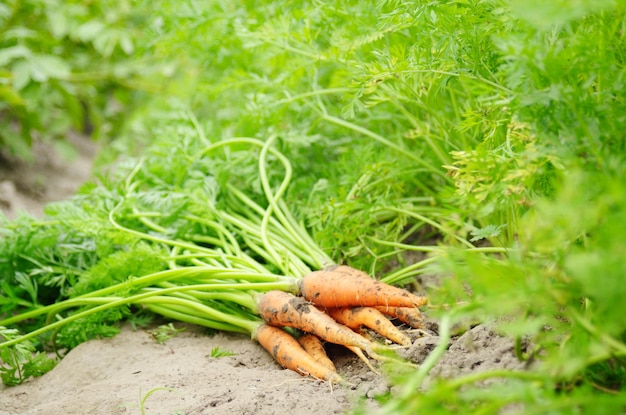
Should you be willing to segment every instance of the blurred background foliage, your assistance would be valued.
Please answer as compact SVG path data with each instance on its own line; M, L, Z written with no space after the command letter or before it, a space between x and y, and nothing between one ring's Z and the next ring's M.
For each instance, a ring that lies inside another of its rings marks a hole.
M71 151L65 139L70 130L109 139L118 135L122 130L129 112L143 104L149 95L166 91L167 81L175 71L175 62L158 62L151 46L146 27L153 24L147 5L139 5L132 1L113 1L9 0L0 4L0 118L4 127L0 130L0 143L5 150L25 159L31 158L30 148L34 140L53 142L63 151Z

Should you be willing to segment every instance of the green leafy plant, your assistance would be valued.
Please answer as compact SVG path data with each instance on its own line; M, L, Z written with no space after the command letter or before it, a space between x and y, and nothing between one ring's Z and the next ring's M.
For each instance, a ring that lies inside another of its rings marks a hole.
M156 342L160 344L164 344L170 339L177 336L180 332L186 331L184 327L178 329L174 327L174 323L169 323L166 325L161 325L156 328L150 331L151 336L155 339Z
M415 393L426 377L428 366L400 382L409 385L386 402L382 413L449 412L514 413L618 413L624 409L623 378L626 324L618 299L625 295L621 282L624 268L620 261L624 200L623 137L617 131L623 127L622 101L611 97L609 105L602 95L620 96L622 87L609 80L623 77L623 33L614 29L624 23L623 7L584 2L586 7L561 4L559 11L547 5L534 4L534 9L513 1L509 12L498 15L517 24L494 37L494 43L503 55L498 72L511 95L504 105L525 123L522 141L508 140L495 146L487 142L468 152L452 153L456 160L451 169L456 180L455 202L474 207L474 221L492 223L472 231L473 238L488 238L507 247L504 257L496 257L474 252L449 250L448 259L439 262L439 272L449 276L433 296L433 303L459 304L441 317L451 322L473 319L495 321L500 331L516 339L518 357L534 363L528 372L490 371L433 382L425 393ZM501 238L499 227L493 224L507 223L507 238ZM590 47L598 38L608 40L600 49ZM486 379L499 380L487 388L482 382ZM441 327L443 340L438 348L446 345L445 327ZM529 340L532 347L525 349L520 345Z
M211 351L210 356L214 358L224 357L228 356L232 356L236 354L235 353L227 350L225 350L219 347L214 347Z
M139 407L141 415L147 415L146 406L148 400L154 393L162 391L175 392L175 390L171 388L160 387L158 388L154 388L144 394L140 393L140 400ZM173 414L185 415L183 411L178 411Z
M0 349L0 361L3 363L0 366L0 377L3 383L10 386L19 384L31 377L37 377L51 370L56 364L56 360L49 358L44 352L37 352L35 343L28 341L18 343L13 347ZM0 338L3 342L17 338L21 334L16 330L0 326Z
M38 0L16 1L11 0L0 5L0 118L5 126L0 133L0 148L26 159L31 157L30 147L34 139L52 142L66 154L72 150L65 138L71 131L109 138L120 133L126 122L128 111L146 101L146 95L164 90L158 82L170 78L175 68L170 64L157 62L151 49L141 34L147 24L152 26L147 5L129 1L117 2L97 1L88 3Z
M84 196L100 203L86 203L82 196L57 205L56 213L73 212L71 216L49 216L46 220L31 222L30 229L39 228L44 235L52 228L65 235L87 227L93 231L81 236L96 261L69 270L78 277L73 280L65 279L53 302L43 305L30 289L20 293L26 301L7 302L7 316L0 321L2 325L26 328L23 335L0 343L0 349L10 349L27 339L43 339L56 349L71 348L91 338L108 337L117 333L117 323L131 316L137 309L149 311L167 318L224 331L248 334L273 353L280 363L283 355L264 343L259 333L272 309L264 314L261 300L273 291L295 298L291 293L304 295L303 276L333 263L295 219L281 198L290 183L292 169L289 160L272 146L278 138L272 137L265 142L250 138L237 138L210 143L195 139L190 143L179 142L175 149L165 140L162 148L155 147L137 162L118 170L119 176L106 187L93 187ZM62 267L54 269L42 264L49 251L36 249L25 258L24 251L14 252L7 246L6 269L23 260L23 268L32 275L31 284L50 284L50 272L63 273L69 271ZM233 164L223 162L231 159L240 162L242 166L254 166L261 183L258 190L255 183L242 184L238 175L224 174ZM157 341L163 342L180 332L170 323L151 332ZM163 160L173 156L187 167L183 170L163 172ZM355 344L377 359L368 341L344 327L345 332L358 337ZM9 243L19 238L21 229L8 226L6 230ZM396 288L384 301L393 305L393 294L405 299L410 295ZM268 166L281 167L282 177L270 172ZM339 376L333 371L331 375L323 374L327 380L339 380ZM321 336L330 330L327 324L315 333ZM376 301L384 284L378 284L373 297ZM98 246L108 247L113 242L115 249L98 250ZM320 316L333 320L321 311L314 309ZM295 340L296 349L308 357ZM324 289L315 288L317 299ZM107 206L106 210L93 209L99 205ZM287 336L283 330L270 327ZM301 299L305 307L312 307Z

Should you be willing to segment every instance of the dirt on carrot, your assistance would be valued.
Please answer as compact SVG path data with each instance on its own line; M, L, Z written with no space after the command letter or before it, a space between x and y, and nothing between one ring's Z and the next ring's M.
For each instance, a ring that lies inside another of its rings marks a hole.
M297 340L281 328L271 326L263 324L257 330L255 334L257 340L272 356L282 367L292 370L304 376L311 376L317 379L328 381L332 384L336 384L342 381L341 377L335 371L320 363L304 350Z
M376 309L386 315L390 317L398 319L401 322L411 327L416 329L420 329L424 327L424 323L422 314L418 308L408 307L377 306Z
M340 345L357 347L369 354L373 355L371 342L347 327L338 323L325 313L321 311L304 299L282 291L269 291L261 296L257 302L260 316L270 325L296 328L305 332L314 334L326 341Z

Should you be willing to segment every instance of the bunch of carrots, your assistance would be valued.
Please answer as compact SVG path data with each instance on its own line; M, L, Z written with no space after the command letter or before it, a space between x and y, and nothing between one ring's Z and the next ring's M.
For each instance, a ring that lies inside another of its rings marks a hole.
M405 290L374 280L361 271L345 266L333 266L323 270L311 272L299 281L299 296L276 290L270 291L259 297L257 304L261 316L266 323L259 326L253 335L266 350L284 367L320 379L336 382L340 380L333 364L326 355L321 340L345 346L363 358L362 351L375 358L375 344L357 332L363 326L368 327L387 339L402 345L412 344L410 338L397 328L386 316L396 318L414 328L422 328L422 319L418 308L426 303L426 298L416 296ZM298 329L305 333L296 340L279 327L290 327Z
M391 322L389 317L415 328L421 327L422 319L418 308L426 303L425 298L373 279L366 273L341 265L335 265L295 219L281 198L290 181L291 167L286 157L272 147L274 136L265 142L248 137L217 142L190 156L188 176L197 177L210 162L208 154L233 145L259 147L259 176L267 203L264 207L233 186L225 186L220 205L203 192L187 193L186 188L151 182L144 162L138 163L121 184L118 191L122 196L108 214L107 226L167 252L164 259L168 268L145 275L129 275L127 280L78 294L70 298L11 316L0 321L0 326L9 327L17 322L47 316L45 325L1 343L0 349L14 346L26 340L51 331L53 344L56 334L69 325L114 308L134 305L172 319L230 332L246 333L259 342L283 367L333 383L339 382L341 378L324 352L323 341L345 346L367 362L365 354L375 359L381 358L377 351L382 346L358 333L362 326L368 327L393 342L402 345L410 344L410 339ZM195 208L180 211L178 224L183 223L184 232L172 228L166 212L154 206L137 204L137 200L154 200L144 195L154 191L189 200L194 198ZM267 171L268 157L283 164L285 176L278 186L270 186Z

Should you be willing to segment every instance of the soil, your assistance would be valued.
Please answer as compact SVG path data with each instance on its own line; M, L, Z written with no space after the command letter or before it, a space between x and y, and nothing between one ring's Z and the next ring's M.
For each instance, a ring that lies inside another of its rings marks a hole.
M33 146L33 152L34 160L27 162L18 160L5 154L0 153L0 207L3 213L9 218L14 218L24 212L37 216L42 216L45 204L65 199L73 195L80 186L90 178L93 159L97 152L97 146L93 141L83 136L72 134L67 137L68 142L75 150L75 154L69 157L60 155L50 144L35 142Z
M283 369L256 343L245 336L223 333L210 333L201 328L175 323L176 327L184 330L163 343L157 342L150 329L133 330L128 326L123 327L121 333L113 338L89 341L70 351L51 372L16 387L0 386L0 415L67 414L151 414L155 415L236 414L345 414L358 406L368 413L377 413L376 396L391 390L385 376L373 372L362 362L341 347L329 345L328 352L347 384L333 386ZM38 144L35 150L36 160L32 163L15 162L0 157L0 208L10 219L25 211L40 217L46 203L67 198L90 176L91 162L97 149L89 140L78 136L71 138L78 150L77 158L70 161L63 159L48 146ZM431 372L430 376L454 377L461 374L498 368L521 369L523 365L514 358L512 341L497 334L486 325L478 325L453 339L447 352ZM436 322L427 318L427 329L423 332L412 330L413 345L399 352L402 356L419 364L438 343ZM423 286L428 287L429 281L422 281Z

